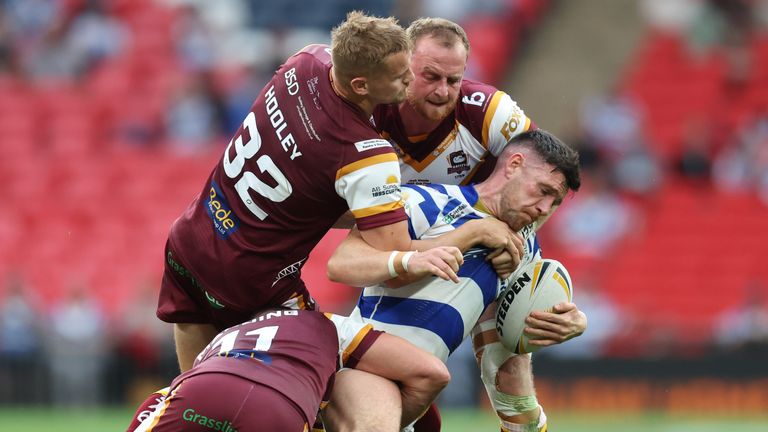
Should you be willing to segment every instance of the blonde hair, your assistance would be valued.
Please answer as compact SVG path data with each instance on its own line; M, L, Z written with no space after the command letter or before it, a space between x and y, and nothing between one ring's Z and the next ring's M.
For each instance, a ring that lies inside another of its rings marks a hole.
M369 76L380 70L388 56L402 52L408 52L412 49L410 42L404 30L394 17L383 18L368 16L359 11L352 11L347 14L346 20L332 30L331 37L332 60L336 73L345 83L358 76Z
M441 18L421 18L411 23L406 32L413 46L415 46L418 40L423 37L428 36L432 37L439 41L444 47L449 48L453 47L457 42L461 42L465 48L468 56L470 51L470 46L468 36L462 27L458 24L449 20Z

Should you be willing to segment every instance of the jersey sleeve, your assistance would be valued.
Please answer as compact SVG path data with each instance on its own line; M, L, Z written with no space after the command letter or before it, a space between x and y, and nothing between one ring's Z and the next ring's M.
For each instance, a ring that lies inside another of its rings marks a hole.
M370 149L380 150L348 162L337 171L335 183L336 192L346 201L353 215L360 230L365 230L392 224L406 219L400 186L400 169L397 155L391 150L391 146L387 141L380 139L373 139L354 143L359 153L368 153ZM390 151L380 151L387 147Z
M164 402L168 395L170 387L165 387L154 392L145 399L137 409L130 424L125 432L134 432L145 419L149 417L156 408Z
M509 95L501 91L496 91L492 97L484 117L482 129L482 139L485 146L494 156L498 156L504 148L510 139L532 128L532 121L526 116L524 112Z
M325 316L330 319L336 327L339 340L339 355L341 367L354 368L363 356L378 338L383 333L374 329L371 325L367 323L347 317L329 313L325 313Z

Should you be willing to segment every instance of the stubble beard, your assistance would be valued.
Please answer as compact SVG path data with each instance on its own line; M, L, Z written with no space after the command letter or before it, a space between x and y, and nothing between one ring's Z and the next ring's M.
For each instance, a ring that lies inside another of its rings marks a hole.
M406 92L406 99L412 109L427 119L434 121L441 121L447 117L455 108L455 102L444 105L439 108L428 105L429 103L424 99L420 101L419 98L413 96L410 92Z

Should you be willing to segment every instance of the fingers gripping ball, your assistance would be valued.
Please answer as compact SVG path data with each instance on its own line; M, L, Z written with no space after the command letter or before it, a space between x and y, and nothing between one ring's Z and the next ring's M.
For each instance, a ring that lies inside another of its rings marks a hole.
M566 268L558 261L551 259L541 259L528 264L517 271L507 287L500 295L496 312L496 329L502 344L510 350L518 354L522 354L536 351L541 347L528 344L529 338L523 333L526 318L533 310L552 311L554 306L559 303L572 301L572 281Z

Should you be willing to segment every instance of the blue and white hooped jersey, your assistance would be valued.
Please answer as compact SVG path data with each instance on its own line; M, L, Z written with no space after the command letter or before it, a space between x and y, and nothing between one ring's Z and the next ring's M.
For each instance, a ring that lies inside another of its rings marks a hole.
M372 324L374 328L399 336L436 355L444 361L470 332L485 309L506 286L507 282L499 279L494 269L485 259L489 252L485 249L473 249L464 254L464 263L459 270L460 283L429 277L396 289L388 288L383 284L365 288L352 315ZM402 190L409 219L409 231L413 239L432 238L455 229L470 220L490 216L478 208L478 196L474 186L434 185L403 185ZM526 242L526 250L521 266L541 256L534 227L524 227L522 234Z

